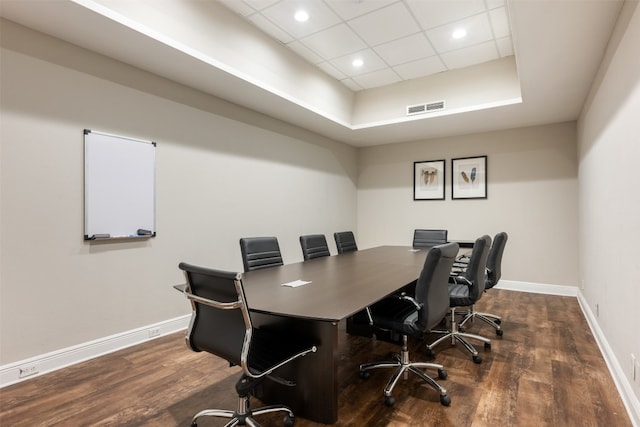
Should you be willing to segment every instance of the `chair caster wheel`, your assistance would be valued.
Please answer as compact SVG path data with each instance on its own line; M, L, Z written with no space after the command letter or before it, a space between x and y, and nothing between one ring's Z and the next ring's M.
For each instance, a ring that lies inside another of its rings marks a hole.
M393 396L385 396L384 400L384 404L389 407L393 406L395 404L395 400Z
M501 337L502 335L503 337L503 330L499 329L496 330L496 335Z
M370 372L366 371L360 371L359 374L360 378L363 379L368 379L370 375Z
M484 349L486 350L490 350L491 348L491 344L489 343L484 343Z
M474 355L473 358L473 362L477 364L480 364L482 362L482 358L480 356L476 355Z
M427 348L426 353L428 357L433 358L435 357L435 352L431 349Z
M446 370L442 369L438 369L438 378L442 380L446 379L448 376L448 374Z
M501 319L496 319L495 322L496 324L500 325L501 323Z
M444 406L448 406L451 404L451 400L449 396L447 395L440 395L440 403Z
M287 415L284 418L284 427L293 427L295 424L295 416L291 416Z

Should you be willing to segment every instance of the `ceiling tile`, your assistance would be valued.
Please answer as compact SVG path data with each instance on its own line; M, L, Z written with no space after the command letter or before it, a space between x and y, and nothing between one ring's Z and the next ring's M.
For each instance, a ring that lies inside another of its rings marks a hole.
M384 59L386 63L392 66L431 56L435 54L435 52L423 33L419 33L410 36L377 46L374 50Z
M371 47L394 40L420 31L419 27L403 3L399 2L354 19L348 22L348 25L356 31Z
M252 7L258 10L261 10L266 8L276 3L281 0L243 0L247 3ZM232 1L238 1L236 0L229 0Z
M316 1L308 1L304 2L292 0L284 0L265 9L262 12L266 17L288 33L296 37L302 37L320 31L341 22L340 18L322 2ZM303 8L309 15L309 20L305 22L299 22L294 19L294 14Z
M500 39L496 40L496 42L500 56L503 57L514 55L514 50L512 41L511 37L507 37Z
M288 43L287 46L299 55L308 61L313 64L317 64L323 61L323 59L313 51L298 41L293 41L295 42Z
M276 39L284 43L288 43L293 40L292 36L274 24L262 15L258 14L255 14L248 17L251 22L267 34Z
M320 68L328 74L337 79L338 80L342 80L348 77L343 72L339 70L329 62L323 62L317 65Z
M363 89L363 87L359 85L350 78L346 78L346 79L341 80L341 83L348 87L350 89L354 91L358 91Z
M509 27L508 16L507 18L506 8L502 7L490 11L489 14L494 36L496 38L501 38L509 36L511 32Z
M242 1L232 0L217 0L223 4L230 9L241 15L246 16L251 14L255 12L255 9L251 7L248 3Z
M469 16L480 13L485 11L483 0L428 1L422 0L406 0L406 2L423 29L429 29L456 21Z
M447 68L452 69L456 69L494 60L499 58L495 43L492 40L481 44L445 53L440 55Z
M346 21L383 7L384 7L397 1L398 0L378 0L356 1L334 0L325 0L328 6L339 16Z
M488 17L486 13L482 13L459 21L435 28L426 32L427 36L433 45L437 52L442 53L470 46L490 40L492 36L491 28ZM459 28L463 28L467 30L467 35L460 39L454 39L452 36L453 31Z
M488 8L491 9L493 9L499 7L504 7L505 5L505 0L485 0Z
M438 56L433 56L431 57L395 66L393 68L403 79L407 80L417 78L442 72L447 70L441 60Z
M344 23L301 39L302 43L325 59L332 59L354 52L361 50L367 47L365 43Z
M387 85L395 83L401 81L400 77L393 71L389 67L381 70L377 71L371 73L358 76L352 78L357 84L366 89Z
M352 77L358 75L365 74L385 68L386 65L375 52L369 49L359 51L330 61L331 64L348 76ZM364 64L360 67L354 67L351 62L355 59L362 59Z

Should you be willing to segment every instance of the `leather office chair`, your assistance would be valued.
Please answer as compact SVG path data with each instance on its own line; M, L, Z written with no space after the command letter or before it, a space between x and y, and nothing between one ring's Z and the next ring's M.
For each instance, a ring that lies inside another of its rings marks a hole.
M413 248L427 248L447 243L448 230L424 229L414 229L413 244Z
M497 285L501 277L501 267L502 259L508 236L506 232L500 232L495 235L492 245L487 258L486 273L485 292ZM492 313L477 312L474 303L467 312L460 313L463 317L458 326L463 327L469 321L473 322L476 318L481 320L495 329L498 336L502 336L503 332L501 325L501 317Z
M367 378L371 369L380 368L397 368L384 389L384 401L387 406L392 406L395 401L391 393L399 378L408 371L417 375L440 393L440 403L448 407L451 401L444 388L422 370L426 368L437 369L439 378L444 380L448 375L441 364L418 362L410 362L406 338L410 335L418 336L430 330L446 316L449 308L449 301L448 282L449 274L459 248L457 242L433 247L428 253L421 273L417 281L414 298L406 295L391 296L377 303L370 307L374 327L395 332L402 335L401 353L394 355L395 361L368 363L360 365L360 377Z
M338 232L334 233L334 238L336 243L338 254L342 254L348 252L357 251L358 249L353 232L349 231L342 232Z
M465 339L473 339L484 342L485 349L491 349L491 340L481 336L464 332L459 329L456 319L456 307L470 307L480 299L484 291L486 281L485 276L485 270L491 239L488 235L484 235L476 240L466 270L458 276L449 278L454 282L449 284L450 326L449 330L434 330L430 332L444 335L427 346L428 352L433 355L433 348L440 343L447 339L451 338L451 345L455 345L457 340L472 354L472 358L475 363L481 363L482 359L474 347Z
M324 234L317 234L313 235L306 235L300 236L300 243L303 255L305 261L312 259L321 257L330 256L330 254L326 239Z
M278 242L277 237L253 237L251 238L240 238L240 244L243 262L245 272L251 271L264 268L283 265L283 261Z
M288 407L281 405L272 405L257 409L250 409L250 395L261 382L268 378L285 385L296 385L289 381L273 376L273 372L280 367L302 356L316 351L316 347L299 339L281 334L273 333L264 328L257 329L253 328L242 281L242 273L228 272L180 263L179 268L185 272L186 286L184 292L192 306L192 316L186 336L187 345L195 352L204 351L225 359L232 365L240 365L243 373L235 386L238 397L237 410L206 409L199 412L192 418L192 426L197 426L197 420L205 415L232 419L225 425L230 426L241 425L260 426L253 417L261 414L281 411L285 413L284 426L294 426L295 416Z

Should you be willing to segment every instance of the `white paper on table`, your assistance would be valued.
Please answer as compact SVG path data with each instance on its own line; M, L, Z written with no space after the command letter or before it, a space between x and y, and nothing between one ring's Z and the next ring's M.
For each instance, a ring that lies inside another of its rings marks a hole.
M294 280L294 281L283 283L282 286L292 287L296 287L304 285L311 283L311 281L298 280Z

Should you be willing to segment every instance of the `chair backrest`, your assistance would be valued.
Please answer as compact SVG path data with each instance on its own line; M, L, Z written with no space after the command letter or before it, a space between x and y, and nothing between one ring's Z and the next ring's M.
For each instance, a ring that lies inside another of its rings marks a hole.
M283 265L283 261L278 242L277 237L254 237L250 238L240 238L240 244L245 273L246 272L259 269Z
M448 230L428 229L417 229L414 231L413 242L413 248L425 248L443 244L447 243Z
M342 254L348 252L357 251L358 249L353 232L349 231L342 232L338 232L334 233L334 238L336 243L338 254Z
M195 351L206 351L237 365L241 365L246 369L247 354L251 339L252 329L251 320L242 283L242 274L212 269L191 265L183 262L179 264L179 268L184 271L187 286L186 292L195 296L195 298L189 298L193 308L191 320L186 337L188 346Z
M303 255L305 261L308 260L321 257L330 256L328 245L324 234L315 234L313 235L306 235L300 236L300 243Z
M422 270L416 284L415 299L422 307L418 313L418 320L417 325L424 331L431 329L445 317L449 309L449 303L448 280L451 269L459 249L458 243L449 243L431 248L428 253Z
M466 269L458 277L466 281L470 286L469 293L469 297L475 301L479 300L484 292L486 281L486 275L485 270L487 263L488 255L491 244L491 239L488 235L484 235L475 240L475 242Z
M501 264L504 250L508 237L507 232L500 232L495 235L487 260L487 279L485 287L487 289L494 287L499 281L501 277Z

